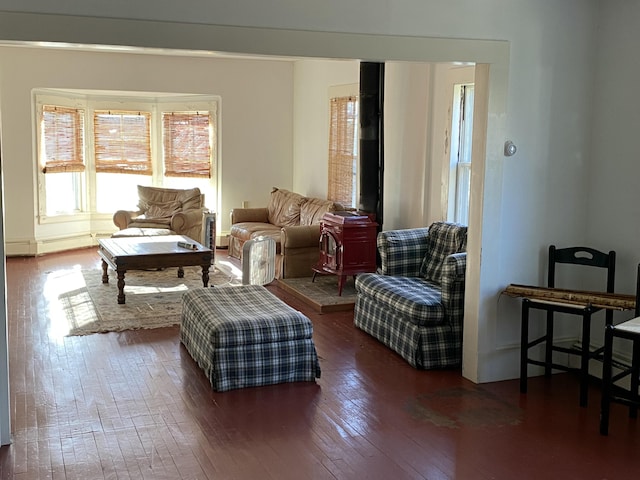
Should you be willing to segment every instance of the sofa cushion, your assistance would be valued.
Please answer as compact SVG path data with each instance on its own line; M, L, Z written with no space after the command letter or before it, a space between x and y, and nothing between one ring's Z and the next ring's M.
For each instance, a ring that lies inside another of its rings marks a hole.
M429 228L427 235L427 250L420 269L420 274L427 280L440 284L442 273L443 263L446 257L451 254L466 251L467 231L467 227L458 224L443 222L435 222Z
M300 209L302 204L306 201L305 197L299 194L282 189L274 188L271 194L270 201L268 207L268 217L269 223L280 227L285 226L292 226L300 224Z
M320 224L321 221L325 213L336 211L336 206L334 202L329 200L324 200L317 198L309 198L301 205L300 214L300 225L309 225Z
M231 226L230 234L231 236L240 240L242 244L246 241L256 237L261 236L273 238L276 243L276 253L280 255L281 249L281 227L265 223L253 222L241 222Z
M280 242L280 234L281 228L274 225L256 222L241 222L241 223L232 224L230 232L231 235L244 241L254 238L261 235L266 236L278 236L277 241Z
M374 298L377 303L384 305L399 316L418 326L442 324L445 319L444 307L442 303L440 287L420 277L411 277L391 276L372 273L364 273L356 276L355 286L358 296L363 295L367 297Z

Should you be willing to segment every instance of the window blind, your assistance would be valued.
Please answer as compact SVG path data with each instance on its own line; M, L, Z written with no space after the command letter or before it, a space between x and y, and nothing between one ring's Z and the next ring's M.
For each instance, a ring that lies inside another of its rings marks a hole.
M85 170L83 147L84 135L83 110L50 105L43 105L41 121L42 143L41 161L43 173L81 172Z
M172 112L163 114L163 136L165 177L194 177L211 178L212 164L211 132L212 128L211 114L207 112Z
M95 170L99 173L122 173L146 175L152 175L152 167L150 145L150 112L117 111L109 110L94 110L94 132Z
M329 149L328 199L342 204L346 207L354 207L353 197L355 189L356 167L357 152L355 148L355 140L357 116L357 97L349 96L347 97L337 97L331 99L330 120Z

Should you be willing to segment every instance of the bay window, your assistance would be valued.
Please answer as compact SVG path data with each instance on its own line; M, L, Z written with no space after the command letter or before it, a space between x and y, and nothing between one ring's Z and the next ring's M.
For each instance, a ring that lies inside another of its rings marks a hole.
M100 214L109 215L120 209L134 209L137 204L137 185L177 188L201 188L209 203L216 200L217 142L217 97L188 95L188 100L182 101L180 96L142 96L128 97L123 94L107 96L102 93L59 91L48 91L34 92L38 115L39 201L39 222L67 221L68 216Z

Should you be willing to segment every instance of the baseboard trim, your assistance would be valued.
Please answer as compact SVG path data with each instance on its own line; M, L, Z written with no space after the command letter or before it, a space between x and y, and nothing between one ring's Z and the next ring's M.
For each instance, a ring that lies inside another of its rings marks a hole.
M84 234L74 236L48 239L42 240L10 240L5 242L5 254L7 257L18 256L36 256L94 246L97 246L97 238L103 235L94 235ZM105 234L104 237L109 237L111 234Z

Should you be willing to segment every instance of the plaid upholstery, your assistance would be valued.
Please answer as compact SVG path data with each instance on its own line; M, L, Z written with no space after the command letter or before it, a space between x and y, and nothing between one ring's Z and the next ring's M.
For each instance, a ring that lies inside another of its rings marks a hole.
M382 260L381 273L368 273L357 275L355 284L357 297L354 313L354 324L397 352L414 367L427 369L459 366L461 362L462 337L466 259L466 253L460 252L445 256L441 268L441 276L438 282L431 281L420 276L420 267L428 247L427 232L432 227L381 232L378 237L378 245ZM436 251L441 252L448 247L436 246ZM464 230L466 240L466 226Z
M320 376L320 367L312 338L313 328L310 319L277 298L264 287L255 285L207 288L189 290L183 297L183 311L180 338L190 354L206 374L215 390L226 391L231 389L298 381L313 381Z
M421 263L427 251L427 236L429 228L421 228L383 231L378 234L377 241L377 246L381 259L381 273L384 275L403 276L419 276Z
M440 324L444 322L444 307L441 300L441 293L437 285L431 283L420 277L387 276L376 274L361 274L356 277L358 296L368 296L376 299L377 303L385 305L406 321L420 326Z
M429 227L429 231L427 237L427 251L421 265L420 274L429 280L439 283L442 273L442 267L444 259L449 255L454 253L466 251L467 227L457 224L441 222L436 222Z

